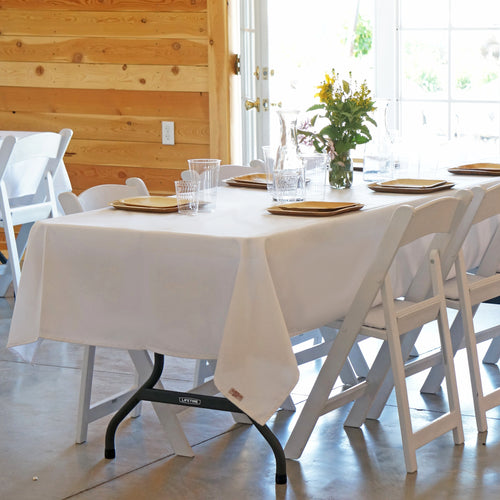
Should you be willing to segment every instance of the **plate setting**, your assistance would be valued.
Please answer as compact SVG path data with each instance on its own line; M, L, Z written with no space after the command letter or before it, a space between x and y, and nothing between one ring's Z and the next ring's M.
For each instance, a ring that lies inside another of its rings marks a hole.
M178 206L176 197L150 196L140 196L142 197L127 198L113 201L111 204L114 208L124 210L145 212L160 213L177 212Z
M390 181L372 183L367 186L372 190L378 192L414 194L421 194L453 188L454 183L436 179L395 179Z
M365 205L352 202L345 203L341 202L307 201L304 201L272 206L267 208L268 212L274 215L310 216L317 217L325 217L337 215L348 212L360 210Z
M496 176L500 175L500 164L496 163L477 163L473 164L469 164L456 167L449 168L448 171L454 174L463 175L487 175Z

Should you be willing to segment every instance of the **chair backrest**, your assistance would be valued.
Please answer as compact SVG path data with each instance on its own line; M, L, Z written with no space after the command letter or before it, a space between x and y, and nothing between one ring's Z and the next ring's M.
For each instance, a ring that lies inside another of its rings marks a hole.
M62 161L68 145L72 136L72 129L63 129L59 133L49 132L34 133L18 139L13 136L5 137L0 147L0 181L4 186L9 199L18 198L31 195L37 195L36 203L43 200L47 195L43 181L46 179L48 172L52 178L57 168Z
M490 276L500 271L500 182L483 190L484 195L481 203L473 219L473 225L480 224L489 224L489 240L484 246L484 253L481 255L477 272L481 276Z
M92 187L84 191L78 196L71 192L67 192L59 194L59 201L66 215L103 208L109 205L110 202L118 199L137 196L148 196L149 192L144 182L139 178L128 178L125 185L117 184L105 184Z
M344 319L342 329L350 331L359 329L365 317L377 296L384 280L389 271L399 249L425 236L432 238L425 251L425 258L437 250L440 254L449 248L449 244L463 217L472 198L472 193L468 191L461 191L455 195L439 198L416 207L405 205L398 207L395 212L376 252L371 265L352 303L353 305ZM429 292L430 284L426 277L413 292L414 297L410 300L423 300ZM418 267L415 279L428 271L424 265Z

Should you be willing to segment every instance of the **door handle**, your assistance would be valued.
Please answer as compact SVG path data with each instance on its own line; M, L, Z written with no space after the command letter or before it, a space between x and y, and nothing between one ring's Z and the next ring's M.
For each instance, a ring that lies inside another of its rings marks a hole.
M246 99L245 102L245 108L247 111L253 109L251 108L255 108L258 113L260 110L260 98L256 98L255 100Z

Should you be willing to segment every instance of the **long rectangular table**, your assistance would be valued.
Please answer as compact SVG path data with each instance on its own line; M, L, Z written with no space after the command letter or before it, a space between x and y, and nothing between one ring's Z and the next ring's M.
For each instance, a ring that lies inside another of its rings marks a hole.
M150 351L183 357L218 360L214 382L224 396L261 424L265 423L292 390L298 379L298 369L289 337L316 328L341 317L345 312L366 271L376 247L396 206L404 203L417 204L437 196L453 195L453 190L426 195L385 194L371 192L359 178L351 190L329 192L329 200L364 202L363 211L322 218L272 216L265 209L272 203L266 191L226 187L220 188L216 212L188 217L176 213L156 214L121 211L111 208L38 222L31 232L9 336L9 346L29 343L41 338L84 344ZM409 251L401 259L395 282L396 289L404 290L416 266ZM458 187L495 181L491 178L457 176L452 178ZM475 259L472 251L468 261Z

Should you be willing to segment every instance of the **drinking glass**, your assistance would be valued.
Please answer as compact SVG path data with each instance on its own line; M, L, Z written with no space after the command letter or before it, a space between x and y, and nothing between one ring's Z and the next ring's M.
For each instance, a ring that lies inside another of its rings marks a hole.
M285 202L303 201L305 198L305 175L304 167L296 167L298 168L278 169L274 169L273 174L273 180L275 201L282 203Z
M307 183L306 188L306 198L313 200L324 200L326 192L328 165L328 155L325 153L309 153L300 155L305 171L305 178Z
M217 191L219 180L219 172L221 160L217 159L188 159L189 171L197 172L200 184L199 203L199 212L212 212L216 209Z
M199 204L200 181L185 180L175 181L175 185L178 208L178 213L186 215L194 215L198 214Z

